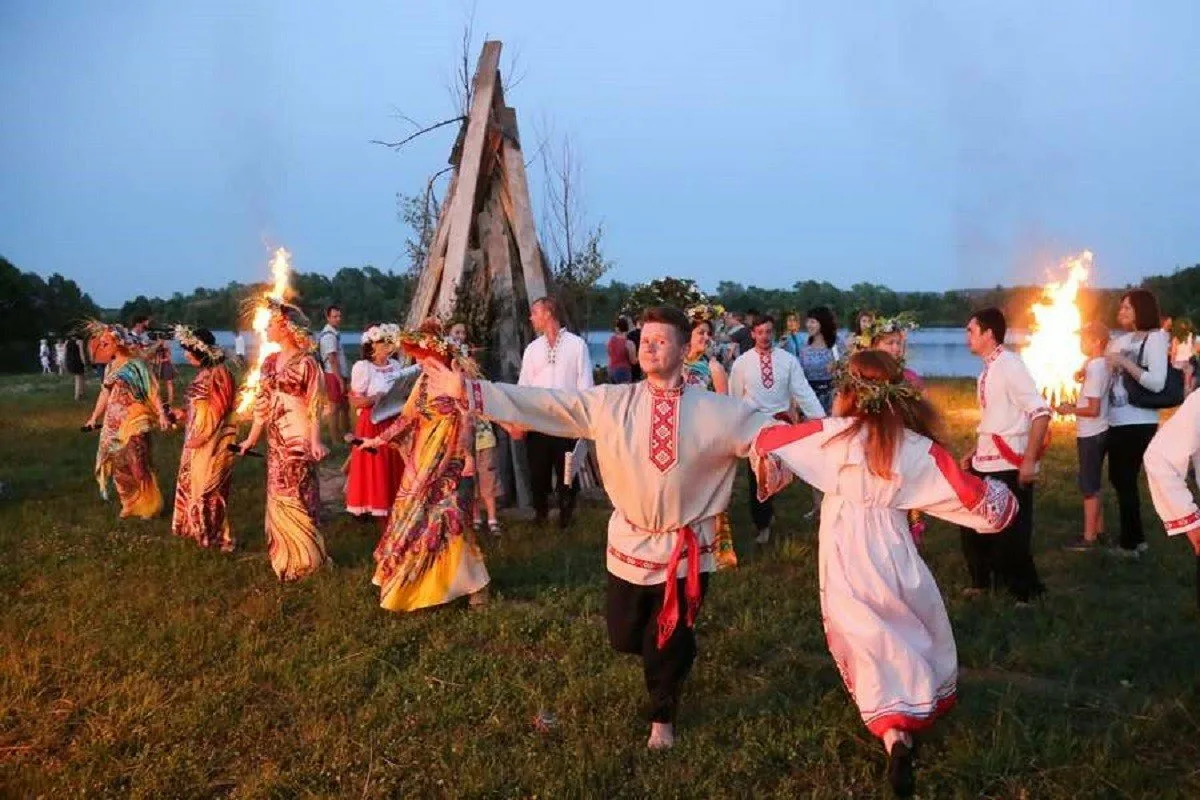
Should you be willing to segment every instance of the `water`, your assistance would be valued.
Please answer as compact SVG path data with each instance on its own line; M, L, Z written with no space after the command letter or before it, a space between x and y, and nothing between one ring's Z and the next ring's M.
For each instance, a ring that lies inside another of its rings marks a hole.
M965 341L965 331L961 328L922 328L908 334L907 362L912 369L922 376L937 377L976 377L982 369L981 361L968 350ZM611 333L607 331L591 331L588 336L589 350L594 364L602 365L607 364L606 343ZM1008 341L1022 341L1022 334L1014 331Z
M934 377L976 377L981 369L980 359L970 353L966 346L964 330L960 328L923 328L910 333L908 337L908 365L920 375ZM588 333L587 339L592 360L595 365L607 365L606 343L612 332L594 329ZM355 354L361 340L361 333L356 331L344 331L341 336L343 347ZM234 334L230 331L213 331L218 345L232 351L234 343ZM1024 336L1015 330L1009 338L1010 342L1021 342ZM176 362L182 362L183 358L178 346L173 344L173 351ZM246 336L252 354L256 343L254 337Z

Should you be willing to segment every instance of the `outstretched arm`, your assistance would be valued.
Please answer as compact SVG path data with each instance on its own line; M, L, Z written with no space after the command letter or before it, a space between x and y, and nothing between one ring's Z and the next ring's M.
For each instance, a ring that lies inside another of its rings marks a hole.
M902 474L902 484L894 500L897 508L920 510L947 521L972 528L982 533L994 533L1008 527L1018 508L1017 500L1005 485L993 479L984 479L963 470L950 453L937 443L921 440L902 445L896 467Z
M1143 458L1155 510L1163 521L1168 535L1186 534L1200 556L1200 510L1187 484L1188 465L1200 449L1200 393L1193 393L1176 413L1161 426L1147 449Z

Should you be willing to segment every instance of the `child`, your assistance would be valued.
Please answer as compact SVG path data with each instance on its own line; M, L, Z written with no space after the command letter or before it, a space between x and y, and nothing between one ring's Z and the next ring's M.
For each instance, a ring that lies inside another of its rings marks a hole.
M475 429L474 449L476 494L475 499L475 530L481 531L484 524L482 513L486 510L489 533L497 537L501 535L501 528L497 513L497 499L502 493L495 456L497 443L496 434L491 422L478 418L473 418Z
M1082 386L1078 401L1074 404L1063 403L1055 410L1060 414L1074 414L1077 419L1077 450L1079 462L1078 483L1083 496L1084 530L1081 538L1068 545L1065 549L1076 552L1086 552L1096 549L1103 533L1103 515L1100 496L1102 464L1104 459L1107 429L1108 396L1111 383L1111 374L1104 358L1109 339L1108 328L1102 322L1090 322L1080 330L1081 350L1089 358L1082 371Z

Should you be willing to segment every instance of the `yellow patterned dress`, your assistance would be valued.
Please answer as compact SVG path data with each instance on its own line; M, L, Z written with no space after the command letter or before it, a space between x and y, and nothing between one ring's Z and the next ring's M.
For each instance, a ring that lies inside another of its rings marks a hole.
M318 529L320 502L316 465L310 450L310 426L317 424L321 401L322 373L317 361L306 353L297 353L284 362L279 353L268 356L263 365L261 381L254 408L255 423L264 425L267 438L267 488L265 524L270 562L277 576L284 581L299 580L319 569L328 559L324 541Z
M381 607L393 611L409 611L443 604L484 589L490 580L482 555L470 526L471 502L470 481L464 481L463 470L474 439L474 426L450 398L428 398L425 377L421 376L401 415L378 436L389 441L404 437L405 470L391 512L387 528L374 553L376 569L372 582L381 589Z
M721 512L715 519L716 529L714 543L716 550L714 555L718 569L736 568L738 562L733 540L732 529L727 512ZM710 362L706 355L694 360L684 360L684 383L711 391L715 391Z
M172 531L175 535L195 540L202 547L219 547L227 553L235 547L226 512L234 454L228 448L236 440L236 428L229 422L234 398L233 378L225 365L220 364L201 369L186 391L187 424L176 487Z
M157 383L147 365L139 359L129 359L118 368L110 368L105 374L103 387L109 391L94 470L101 496L107 501L110 478L115 485L121 505L120 517L152 518L162 510L163 500L151 462L150 432L158 416L152 405L158 398Z

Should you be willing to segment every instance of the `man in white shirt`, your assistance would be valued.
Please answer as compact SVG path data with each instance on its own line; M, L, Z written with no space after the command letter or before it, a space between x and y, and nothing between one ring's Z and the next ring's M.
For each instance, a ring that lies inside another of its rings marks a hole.
M349 429L348 397L346 390L346 380L349 374L345 364L344 352L341 345L339 328L342 317L342 309L336 305L330 305L325 310L326 324L319 335L319 352L324 376L326 396L329 407L328 423L331 440L335 442L341 441L343 433Z
M795 401L807 419L825 418L824 409L808 383L798 359L775 345L774 320L767 314L756 318L751 331L754 347L735 360L729 378L729 392L731 396L741 399L755 409L784 422L794 422L791 402ZM770 540L770 526L773 519L773 501L759 501L754 471L750 469L750 513L757 532L756 543L765 544Z
M971 581L967 596L976 596L996 586L1004 586L1018 603L1024 605L1044 591L1032 557L1031 542L1033 522L1033 487L1051 416L1051 410L1038 392L1031 374L1019 355L1002 347L1008 326L1003 314L998 308L986 308L974 314L966 326L968 348L985 362L977 383L977 397L981 408L976 446L962 460L963 469L1002 481L1018 499L1019 509L1009 526L998 533L985 535L960 527L962 546Z
M240 359L245 360L247 355L246 342L245 336L243 334L240 330L235 330L234 344L235 354Z
M535 300L531 305L530 319L537 337L524 351L518 382L520 386L555 389L585 390L594 386L592 366L588 349L583 339L562 328L560 310L554 298L545 297ZM567 528L574 512L578 490L577 482L565 483L565 457L575 446L577 440L530 431L525 436L531 495L537 523L543 524L548 516L548 500L553 478L557 479L560 528Z

